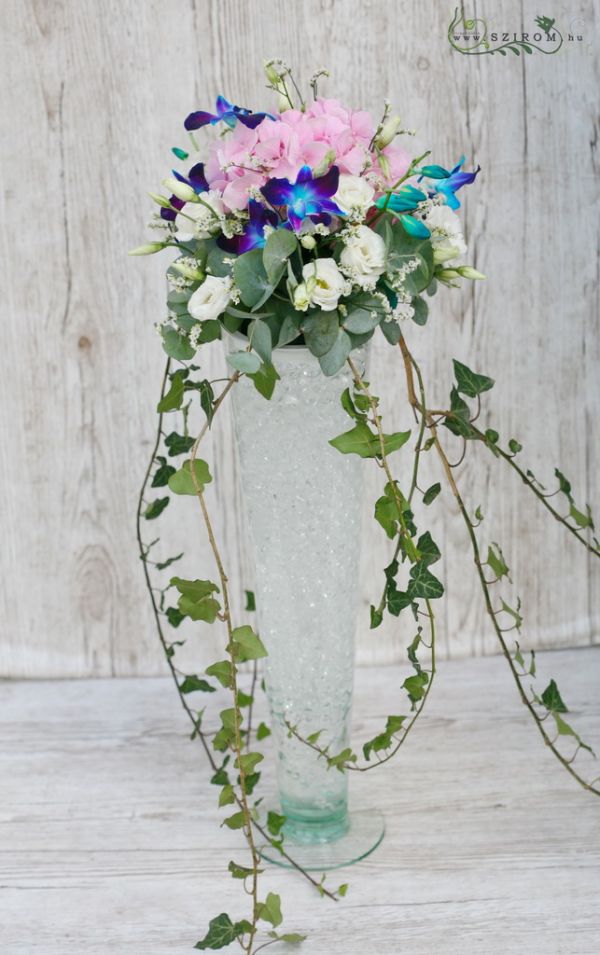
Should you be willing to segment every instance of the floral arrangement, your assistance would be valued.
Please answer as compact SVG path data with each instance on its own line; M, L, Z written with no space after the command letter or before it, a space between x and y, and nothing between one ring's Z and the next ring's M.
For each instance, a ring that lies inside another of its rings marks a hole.
M275 849L322 894L336 900L346 893L347 884L332 890L296 863L283 838L284 817L272 811L263 819L255 793L260 777L260 743L271 732L264 722L253 728L252 713L258 661L268 652L250 624L233 626L227 576L206 503L206 487L212 480L208 464L196 455L224 400L242 376L248 376L264 399L271 399L278 380L275 349L305 344L328 377L348 366L354 383L340 397L353 427L329 441L339 452L373 459L386 480L373 512L394 552L383 573L381 598L371 606L371 628L379 627L385 615L413 614L416 632L407 652L412 671L403 684L407 715L390 714L380 733L362 745L362 761L351 747L335 753L318 733L289 723L288 731L337 772L369 771L395 756L424 708L435 677L435 616L431 605L445 590L431 568L442 556L429 531L417 530L417 511L429 508L443 489L440 481L425 490L419 486L419 466L425 454L434 453L464 525L489 618L522 700L547 746L567 771L589 792L600 795L598 780L587 781L574 766L575 756L590 748L565 719L567 708L554 679L539 693L533 687L537 662L506 636L523 625L520 599L493 599L493 590L511 581L500 545L490 542L484 551L476 532L485 518L478 506L473 513L459 489L454 470L469 448L478 445L515 471L542 506L594 555L600 556L590 508L576 505L570 481L556 468L557 489L550 491L516 460L523 448L514 437L503 443L497 430L477 427L482 397L495 382L454 359L455 382L445 408L429 406L423 374L407 344L407 327L428 321L428 299L442 285L453 287L485 276L461 261L466 249L458 214L461 188L475 181L480 168L466 172L464 156L453 166L431 164L426 153L413 159L397 138L410 135L386 103L380 119L317 94L323 69L310 79L311 100L305 101L287 64L273 59L264 65L269 88L276 94L277 110L255 112L218 97L214 112L195 111L184 120L191 146L172 150L184 167L165 179L166 195L150 194L160 209L151 222L162 238L132 251L140 256L171 248L178 254L168 267L167 317L157 326L168 358L162 384L156 440L138 502L138 542L159 636L183 707L206 754L220 806L233 808L223 823L244 833L250 860L228 863L231 877L241 880L251 899L250 918L233 919L225 912L213 918L197 949L221 949L236 941L248 955L276 942L299 943L305 936L281 932L281 900L274 892L261 899L259 839ZM218 582L173 577L158 587L151 574L164 571L184 555L157 562L143 536L144 521L155 521L170 503L169 493L197 497L218 573ZM390 470L389 456L410 442L411 432L384 433L379 402L351 356L379 330L398 353L416 426L416 441L408 481L399 481ZM200 675L181 672L175 661L179 641L166 634L185 618L225 624L225 655ZM218 394L194 360L204 344L222 337L224 331L237 334L244 347L227 354L232 373ZM220 727L214 734L202 727L204 708L189 701L215 691L217 683L231 692L231 705L219 714ZM189 433L189 407L196 392L205 420L195 437ZM250 694L239 688L239 665L248 662L254 667ZM455 465L441 441L441 430L463 448ZM164 416L180 412L183 430L165 434ZM204 127L216 133L203 155L195 134ZM148 487L165 490L166 496L147 500ZM254 596L248 591L247 612L254 610ZM177 593L177 606L168 606L171 592ZM177 469L172 458L189 455ZM424 648L428 654L427 666L418 657Z

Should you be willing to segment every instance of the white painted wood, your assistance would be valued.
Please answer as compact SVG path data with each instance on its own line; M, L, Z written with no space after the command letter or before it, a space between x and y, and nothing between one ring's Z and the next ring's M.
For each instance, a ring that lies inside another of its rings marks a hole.
M586 42L551 57L462 57L450 50L445 35L451 9L429 0L402 8L387 0L176 0L135 3L131 0L4 0L2 23L2 233L4 272L1 379L3 522L0 674L12 676L70 676L163 673L135 550L133 519L136 492L150 445L162 357L151 324L163 315L163 263L127 259L126 250L143 240L150 205L143 193L159 184L169 165L169 146L181 141L181 121L190 109L210 103L219 90L246 104L263 103L262 56L283 54L304 76L323 63L334 71L328 92L376 111L386 94L418 136L414 147L432 147L435 159L452 162L463 152L484 171L463 204L474 264L490 276L487 283L437 296L427 329L409 328L410 343L424 364L431 396L442 402L449 391L452 356L499 380L484 411L484 423L523 440L525 463L551 485L554 465L565 467L579 500L598 498L598 430L597 127L598 58L588 4L558 5L556 18L582 18ZM481 538L502 543L523 602L531 646L583 645L598 638L599 592L590 559L527 496L515 478L477 447L461 471L465 497L487 514ZM430 518L447 557L444 573L450 598L438 614L444 652L451 656L494 652L459 522L446 495ZM409 636L404 623L369 633L366 610L381 585L382 535L369 519L380 476L371 471L366 495L360 662L400 660ZM218 523L237 593L251 584L228 414L216 448ZM394 421L408 420L397 354L381 341L374 350L372 379ZM494 6L494 19L517 27L540 12L531 5L504 0ZM191 575L211 572L199 527L187 567ZM216 635L204 633L196 648L199 661L214 657ZM177 546L177 532L165 516L165 535ZM222 361L214 348L207 370L213 374ZM399 470L408 467L405 453L396 459Z
M383 844L365 863L329 874L327 884L351 883L346 899L337 905L321 899L296 875L268 866L260 889L282 894L286 929L308 933L301 955L396 955L407 950L418 955L522 955L594 955L600 938L597 800L577 787L544 748L519 701L502 659L493 658L443 663L429 706L401 754L384 769L352 780L352 804L383 809L388 826ZM187 739L187 725L168 681L162 678L0 684L0 938L2 951L15 955L107 955L184 955L202 935L208 919L223 910L244 918L247 904L240 887L225 872L229 858L244 859L240 835L220 828L215 789L208 784L203 753ZM600 736L599 650L588 649L539 654L540 679L556 676L578 729L593 743ZM367 668L358 671L354 739L372 734L397 705L395 688L405 676L399 668ZM590 757L585 768L597 773Z

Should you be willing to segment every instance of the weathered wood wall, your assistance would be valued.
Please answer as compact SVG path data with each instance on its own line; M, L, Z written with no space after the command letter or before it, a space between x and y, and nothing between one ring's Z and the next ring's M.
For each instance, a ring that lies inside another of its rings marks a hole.
M412 346L423 362L436 402L449 392L452 356L498 379L483 421L524 443L523 460L551 484L553 466L563 465L581 501L598 491L598 182L597 131L598 52L592 3L558 2L551 14L585 36L554 56L468 57L452 52L446 38L452 3L400 4L387 0L103 0L3 0L1 62L3 305L0 406L4 424L0 456L3 476L0 675L27 677L157 673L163 671L136 555L133 518L136 494L151 443L156 397L163 357L151 324L162 316L163 262L127 259L126 250L143 240L149 209L144 190L157 187L169 164L169 147L181 141L181 121L190 109L208 106L219 91L248 106L263 103L262 57L281 54L305 77L323 63L333 70L329 93L377 112L385 95L419 133L414 147L431 146L437 161L453 162L463 152L484 171L463 204L473 263L489 276L487 283L438 295L428 327L408 329ZM482 448L474 448L459 474L466 498L484 510L483 538L501 542L525 609L527 644L538 646L584 645L598 638L600 589L593 583L591 561ZM450 597L438 615L444 651L450 656L494 652L461 526L445 493L435 520L435 533L446 555L444 575ZM358 655L362 662L397 660L411 634L406 625L368 632L367 601L379 590L383 540L369 518L379 476L370 474L365 501L363 608ZM231 576L250 586L229 421L216 442L217 502ZM382 341L374 350L371 378L400 422L405 396L396 353ZM503 0L488 11L502 29L525 30L539 11L534 4ZM210 574L208 551L199 538L186 571ZM196 636L198 657L211 656L214 634ZM213 372L223 360L213 348Z

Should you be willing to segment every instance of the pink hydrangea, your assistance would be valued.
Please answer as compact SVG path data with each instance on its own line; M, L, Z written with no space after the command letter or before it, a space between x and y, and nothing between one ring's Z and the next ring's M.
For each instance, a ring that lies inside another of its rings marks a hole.
M304 164L323 172L332 165L338 165L340 172L356 176L365 175L379 183L382 189L393 184L404 175L410 164L410 156L399 145L389 145L383 150L389 169L389 175L385 175L381 168L376 151L369 148L375 131L375 122L367 111L346 109L338 100L319 98L304 111L290 109L274 119L266 118L253 130L240 123L229 133L212 144L205 174L212 190L219 190L228 209L243 209L247 205L251 189L262 186L270 178L285 178L293 181Z

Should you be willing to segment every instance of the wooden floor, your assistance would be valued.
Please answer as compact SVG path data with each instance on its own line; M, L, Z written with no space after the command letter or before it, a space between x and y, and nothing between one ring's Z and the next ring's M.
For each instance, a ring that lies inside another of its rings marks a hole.
M338 905L321 899L297 876L270 866L263 877L264 889L282 892L286 930L308 933L301 955L596 955L600 950L600 800L580 790L546 751L528 722L500 657L443 663L429 709L397 762L353 782L353 804L382 808L388 821L385 841L365 863L329 875L327 884L351 883L346 899ZM204 933L207 920L222 911L244 918L247 906L239 886L224 871L230 858L242 859L238 834L219 829L214 787L208 786L202 751L186 737L187 727L167 679L0 683L0 952L4 955L108 955L184 955ZM541 678L555 676L578 728L600 748L600 649L540 653ZM395 695L401 671L380 668L358 670L355 729L358 740L372 733L386 714L398 710ZM273 955L293 952L287 946L273 945ZM590 759L590 776L600 772Z

